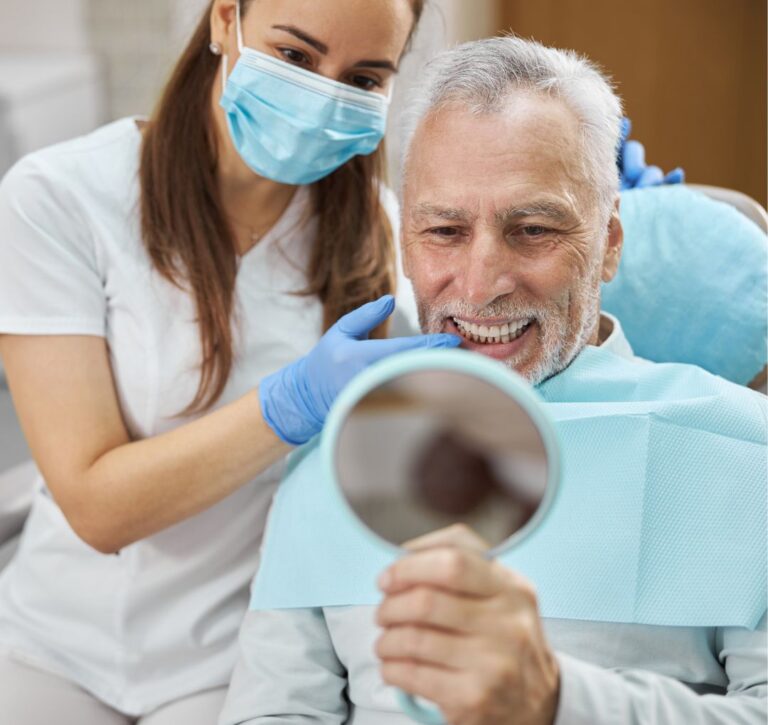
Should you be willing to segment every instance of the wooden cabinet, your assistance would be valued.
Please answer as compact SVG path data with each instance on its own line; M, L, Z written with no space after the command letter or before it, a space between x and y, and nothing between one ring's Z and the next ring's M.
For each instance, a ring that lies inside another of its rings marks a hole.
M689 182L718 185L743 191L766 206L766 0L542 0L497 0L498 31L511 30L524 37L532 37L546 44L579 50L600 64L613 77L633 125L633 137L645 143L648 160L667 171L676 165L684 166Z

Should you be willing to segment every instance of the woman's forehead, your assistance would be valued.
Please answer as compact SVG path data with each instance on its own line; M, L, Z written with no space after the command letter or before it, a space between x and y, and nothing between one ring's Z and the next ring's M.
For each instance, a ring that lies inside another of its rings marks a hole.
M411 0L255 0L247 5L243 23L244 30L263 31L288 27L318 42L328 54L344 54L355 61L387 59L397 63L413 26L414 18Z

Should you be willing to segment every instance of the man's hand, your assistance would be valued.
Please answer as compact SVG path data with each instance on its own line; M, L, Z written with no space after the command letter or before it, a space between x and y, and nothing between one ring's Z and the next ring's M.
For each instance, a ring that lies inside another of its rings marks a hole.
M535 591L528 581L494 561L483 558L478 538L464 527L452 527L412 542L412 553L399 560L383 573L378 582L385 595L377 613L377 622L384 630L375 647L381 661L384 682L435 702L451 725L506 723L517 725L552 725L556 716L559 688L558 664L544 637L539 616Z

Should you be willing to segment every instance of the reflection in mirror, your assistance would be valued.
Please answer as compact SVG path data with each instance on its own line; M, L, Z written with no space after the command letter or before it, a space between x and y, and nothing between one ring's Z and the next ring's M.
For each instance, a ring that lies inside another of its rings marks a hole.
M526 525L543 501L547 485L547 460L545 446L538 428L521 405L500 388L472 375L452 370L421 370L400 376L372 390L355 405L341 427L336 450L336 466L339 483L353 511L373 532L398 547L414 538L457 523L466 524L494 549Z

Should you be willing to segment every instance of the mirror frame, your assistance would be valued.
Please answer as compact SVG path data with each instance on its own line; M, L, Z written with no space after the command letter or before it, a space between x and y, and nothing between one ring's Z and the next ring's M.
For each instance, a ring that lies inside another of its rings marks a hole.
M389 549L401 554L406 550L383 538L367 526L352 508L337 477L336 456L338 440L347 418L359 401L376 388L406 374L432 370L451 371L470 375L498 388L515 400L531 418L541 436L547 458L547 481L545 493L540 505L529 521L515 533L487 552L488 557L494 557L523 540L534 531L553 506L560 487L561 473L560 447L554 425L544 407L543 402L532 386L502 363L485 357L478 353L455 349L451 350L420 350L403 353L384 359L364 370L345 387L337 398L327 417L320 441L322 474L332 481L347 510L362 527Z

